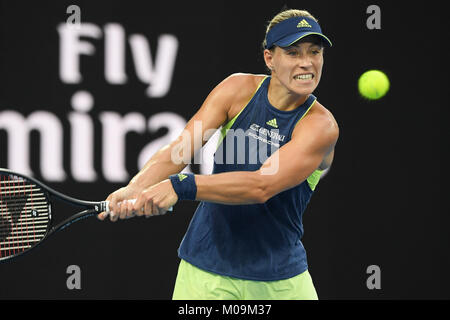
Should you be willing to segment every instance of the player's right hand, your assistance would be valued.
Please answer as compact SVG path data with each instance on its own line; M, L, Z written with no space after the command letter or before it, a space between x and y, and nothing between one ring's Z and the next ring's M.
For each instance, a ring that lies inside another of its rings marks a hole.
M142 190L134 185L128 185L128 186L120 188L109 195L106 200L109 202L109 213L103 212L98 215L98 219L103 220L109 215L112 222L114 222L118 219L125 219L134 216L133 208L133 204L126 200L135 199Z

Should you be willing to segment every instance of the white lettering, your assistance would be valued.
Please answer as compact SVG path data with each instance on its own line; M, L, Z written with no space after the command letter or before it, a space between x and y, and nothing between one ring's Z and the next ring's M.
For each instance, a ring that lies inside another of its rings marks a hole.
M212 307L208 307L196 306L195 307L187 305L186 303L184 307L179 307L178 310L178 314L181 315L203 315L207 318L211 315Z
M117 113L108 111L100 113L100 120L102 123L103 138L102 151L102 166L104 175L107 181L112 182L121 182L130 178L125 166L126 145L125 138L126 134L130 132L134 132L142 134L145 130L145 119L143 115L136 112L128 113L127 115L123 116Z
M32 148L30 144L30 134L32 130L37 130L40 134L40 168L43 179L55 182L65 181L66 177L63 167L63 143L64 137L63 122L55 115L47 111L36 111L26 117L16 111L10 110L0 111L0 130L6 131L7 147L1 150L7 154L5 167L27 174L34 175L30 166L30 152ZM130 177L126 169L125 156L128 151L126 137L130 133L144 134L146 132L155 133L162 128L167 128L168 132L163 136L152 141L138 152L137 166L139 170L157 151L177 138L186 124L186 120L177 114L169 112L158 113L150 117L147 122L143 114L135 112L129 113L124 116L110 111L106 111L99 114L102 134L102 172L106 180L112 182L126 182ZM95 137L94 119L88 114L94 104L92 95L85 91L78 91L72 98L71 103L74 111L68 113L67 117L70 130L70 168L74 180L82 182L92 182L99 179L94 167L95 151L94 145ZM184 172L191 172L191 168L186 168ZM200 168L205 164L201 163Z
M54 114L44 111L36 111L32 113L26 118L18 112L10 110L0 112L0 129L7 130L8 152L8 165L10 169L27 174L32 175L32 171L29 165L30 135L30 130L37 130L40 134L40 142L41 146L40 157L40 165L43 178L47 180L56 181L63 181L65 178L65 173L63 169L63 142L62 137L63 129L59 120Z
M76 112L69 113L68 118L71 125L71 168L73 177L78 181L85 182L91 182L96 180L97 176L94 167L94 125L91 117L87 114L92 108L94 103L92 95L88 92L84 91L79 91L73 95L71 103L73 108Z
M158 44L154 62L148 41L144 35L134 34L129 37L129 43L137 77L143 82L149 85L146 94L150 97L163 97L168 93L171 83L179 44L177 38L169 33L158 36ZM94 24L88 23L81 23L79 28L73 28L66 24L59 24L58 29L60 40L60 78L65 83L73 84L80 83L82 79L80 68L80 55L93 55L96 47L91 43L79 38L86 37L97 39L102 37L102 30ZM104 26L105 44L105 78L108 83L115 84L124 84L128 81L125 69L126 58L125 53L126 37L124 28L120 24L110 23Z
M60 58L59 63L60 77L63 82L73 84L80 83L82 80L82 76L80 70L80 54L89 55L93 55L95 51L95 47L90 43L86 41L81 41L79 37L88 37L96 39L100 38L102 33L100 28L93 24L89 23L81 23L79 28L75 28L71 27L67 24L60 24L57 29L60 37Z
M150 97L162 97L168 92L172 78L178 46L178 41L176 37L167 34L165 35L161 35L158 39L158 47L154 65L152 62L152 57L149 45L146 38L141 35L134 35L130 36L130 44L135 66L136 73L140 80L148 84L147 95Z
M127 81L127 76L125 70L125 31L123 27L119 24L115 23L110 23L105 26L105 78L109 83L114 84L125 84Z

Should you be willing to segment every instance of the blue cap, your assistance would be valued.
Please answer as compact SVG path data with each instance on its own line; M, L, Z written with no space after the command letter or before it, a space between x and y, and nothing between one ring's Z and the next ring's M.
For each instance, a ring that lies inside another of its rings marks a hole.
M300 16L290 18L278 23L273 27L271 28L266 37L266 49L270 48L274 45L281 47L287 47L291 45L297 41L309 35L316 35L322 38L324 45L331 47L332 45L331 41L324 35L322 33L320 26L314 19L308 17Z

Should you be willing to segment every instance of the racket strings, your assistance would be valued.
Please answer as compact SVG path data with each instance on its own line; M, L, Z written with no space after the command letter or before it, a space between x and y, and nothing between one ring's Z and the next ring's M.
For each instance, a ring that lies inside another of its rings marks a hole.
M43 191L38 186L19 176L0 174L0 259L18 254L30 248L44 237L47 231L49 220L49 206L47 198Z

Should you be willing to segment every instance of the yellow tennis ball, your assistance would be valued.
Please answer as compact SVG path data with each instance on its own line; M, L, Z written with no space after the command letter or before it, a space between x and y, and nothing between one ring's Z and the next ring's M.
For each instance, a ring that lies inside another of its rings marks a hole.
M390 87L390 83L389 79L386 74L379 70L370 70L363 73L360 77L358 81L358 88L361 95L366 98L372 100L380 99L382 97L388 92Z

